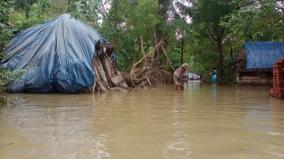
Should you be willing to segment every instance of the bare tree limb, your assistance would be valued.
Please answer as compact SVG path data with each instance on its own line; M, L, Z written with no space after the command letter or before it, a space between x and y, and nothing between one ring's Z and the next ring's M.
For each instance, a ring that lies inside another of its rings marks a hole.
M166 58L167 62L170 66L173 71L175 70L170 61L168 57L164 48L163 46L162 48L163 52Z
M145 56L144 45L143 36L140 36L140 40L141 48L142 55Z

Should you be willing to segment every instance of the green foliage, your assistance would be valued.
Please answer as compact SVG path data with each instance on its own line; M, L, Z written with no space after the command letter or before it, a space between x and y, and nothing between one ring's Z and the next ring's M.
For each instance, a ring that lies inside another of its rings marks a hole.
M10 10L10 9L9 5L10 7L13 3L13 0L2 0L4 1L0 1L0 16L1 14L0 18L0 22L3 23L4 23L8 21L8 17L7 16Z
M148 0L121 0L119 1L112 1L111 8L108 15L104 20L102 25L99 30L114 46L118 55L118 62L120 69L126 70L132 66L133 62L137 60L143 56L141 48L141 38L142 36L144 47L144 52L147 53L152 50L159 36L167 40L167 45L166 50L171 61L175 65L179 66L179 56L180 52L179 43L177 42L175 34L177 29L184 30L184 37L189 35L185 32L188 27L183 19L177 18L172 21L166 21L166 11L170 9L170 1L166 0L161 0L157 3L156 1ZM188 48L189 47L185 47L185 51L187 54L185 55L186 59L189 59ZM162 3L163 9L160 8Z
M190 45L192 55L191 60L193 64L193 68L205 75L207 75L214 67L218 68L219 75L221 80L224 80L226 75L225 73L229 71L224 69L231 69L226 66L226 63L230 63L230 58L227 57L230 56L230 49L227 49L232 47L231 39L226 28L220 24L224 17L228 15L232 12L234 8L234 4L229 1L211 0L193 0L193 6L190 13L192 16L191 33L192 31L191 43L191 47Z
M13 71L1 68L0 69L0 92L4 91L7 84L9 82L13 80L15 80L19 78L24 72L23 70L17 71Z
M18 31L40 23L50 18L50 14L48 11L52 6L53 0L36 0L38 1L33 1L34 3L33 2L30 6L29 4L29 8L28 12L25 13L22 9L16 10L11 11L9 17L9 21L15 25Z
M67 4L67 12L68 12L72 15L77 18L85 21L94 26L98 26L98 21L100 18L99 14L101 14L98 12L100 5L101 7L102 0L65 0Z
M15 0L9 0L5 1L0 1L0 14L1 12L0 21L0 52L4 51L2 50L5 45L11 38L13 31L16 31L24 29L38 23L42 22L44 20L48 19L48 13L45 11L51 7L52 1L53 0L36 0L38 1L32 0L27 0L23 1ZM21 6L18 4L23 4L21 3L25 3L25 5Z
M252 1L239 0L235 0L234 3L236 4L237 8L233 13L225 17L222 25L226 27L231 32L232 36L236 36L238 38L244 38L247 42L248 40L259 41L283 41L284 34L283 30L284 24L283 5L283 1L281 0L270 1L266 0Z
M0 33L0 55L1 53L3 48L6 43L10 38L12 30L9 23L8 23L9 18L9 14L11 10L11 8L9 6L13 4L13 1L11 0L9 1L0 1Z
M22 10L26 15L27 17L32 6L36 1L37 0L14 0L14 8L17 10Z
M6 103L6 96L5 94L6 86L8 83L9 82L17 79L21 77L20 76L25 72L23 71L14 71L8 70L1 68L0 69L0 106Z
M157 5L154 1L148 0L135 1L124 0L119 1L113 1L112 6L109 13L108 19L105 19L100 30L104 36L106 36L115 47L118 55L118 59L119 67L124 70L131 66L135 59L137 59L142 56L140 48L140 37L143 37L144 44L144 48L146 53L151 50L154 43L154 35L155 29L158 19L156 15L156 11Z

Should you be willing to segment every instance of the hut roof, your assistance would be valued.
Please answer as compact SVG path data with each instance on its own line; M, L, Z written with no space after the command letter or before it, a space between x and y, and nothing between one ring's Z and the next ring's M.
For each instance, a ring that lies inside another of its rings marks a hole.
M96 30L80 21L75 19L68 14L64 14L56 18L25 30L16 35L11 41L5 50L6 56L2 62L2 66L14 70L25 70L25 72L19 80L13 82L8 86L8 90L12 92L58 92L71 93L76 92L82 89L92 87L95 81L95 74L92 68L92 59L94 55L95 47L96 43L103 38Z
M248 42L244 44L244 55L245 53L247 63L246 64L246 69L265 69L272 68L273 66L273 64L275 64L277 60L284 57L284 42Z

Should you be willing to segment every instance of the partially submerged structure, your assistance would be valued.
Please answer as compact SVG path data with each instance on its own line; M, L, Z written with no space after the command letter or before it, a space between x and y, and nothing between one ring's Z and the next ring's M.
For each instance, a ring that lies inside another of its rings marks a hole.
M83 91L96 89L99 91L104 91L107 89L120 85L123 87L127 87L123 79L120 74L113 65L113 61L111 58L113 55L113 49L108 45L110 45L96 30L80 21L75 19L67 14L61 16L23 31L16 35L11 41L5 51L7 55L6 56L1 63L3 67L14 70L23 70L24 72L20 79L12 82L8 86L8 91L13 92L41 92L45 93L52 92L73 93Z
M250 84L271 85L272 83L273 73L272 68L275 63L280 59L284 57L284 42L248 42L244 44L242 55L241 55L237 58L235 62L236 72L236 79L237 83L242 84Z
M271 95L277 98L284 99L284 58L279 60L278 61L275 65L274 63L273 70L273 87L270 92Z

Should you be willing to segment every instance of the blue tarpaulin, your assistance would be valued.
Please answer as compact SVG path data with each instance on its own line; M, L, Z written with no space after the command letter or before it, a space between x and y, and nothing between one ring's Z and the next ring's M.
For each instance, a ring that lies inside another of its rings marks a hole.
M6 49L5 48L6 56L2 63L3 67L14 70L23 70L24 72L20 79L12 82L8 86L8 91L13 92L55 92L72 93L92 87L95 81L95 74L92 68L92 61L95 51L95 45L99 40L104 39L96 30L80 21L75 19L67 14L61 16L34 27L32 27L17 34L11 41Z
M275 63L281 58L284 58L284 42L248 42L244 44L244 53L246 57L246 62L247 60L246 67L248 69L263 69L272 68Z

